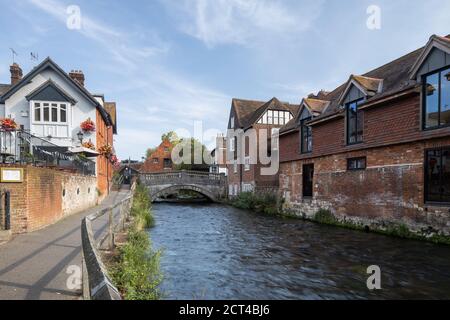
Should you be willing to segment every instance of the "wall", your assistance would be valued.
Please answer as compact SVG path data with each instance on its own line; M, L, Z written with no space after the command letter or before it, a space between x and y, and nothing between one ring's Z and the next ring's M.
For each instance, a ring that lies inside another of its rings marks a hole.
M11 193L11 227L14 234L30 232L37 230L52 224L67 216L81 211L97 204L98 199L96 191L96 177L83 176L67 172L44 168L39 168L28 166L24 166L24 181L21 183L0 183L0 190L9 190ZM14 166L15 169L20 166Z
M169 168L164 168L164 159L172 159L171 153L173 146L170 141L166 140L160 144L156 150L151 156L147 158L144 164L141 169L141 172L148 173L155 173L160 172L169 171L173 170L173 165ZM157 163L154 162L154 159L158 159ZM164 150L167 149L168 151Z
M330 209L338 218L352 221L362 225L382 229L392 225L406 225L411 230L425 235L438 231L450 236L450 212L448 207L434 207L424 203L424 149L450 145L450 137L419 142L382 147L315 158L282 163L280 174L280 193L285 199L285 211L293 215L311 218L320 209ZM313 199L302 199L302 166L307 163L315 163ZM347 171L347 158L367 156L367 169L360 171Z

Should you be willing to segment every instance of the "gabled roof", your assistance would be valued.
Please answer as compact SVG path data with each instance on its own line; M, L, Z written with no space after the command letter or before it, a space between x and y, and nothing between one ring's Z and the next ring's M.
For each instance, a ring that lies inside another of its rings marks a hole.
M30 80L36 75L48 68L50 68L58 74L65 79L85 97L89 101L98 109L101 115L104 120L108 125L112 125L111 120L108 114L99 103L92 95L87 89L74 80L60 67L49 57L48 57L39 64L39 65L35 67L19 81L19 82L12 86L1 96L0 103L3 103L21 88L29 83Z
M242 128L246 130L259 121L259 120L264 114L268 110L289 111L295 116L298 111L299 107L298 105L292 105L288 103L280 102L277 98L273 98L267 102L251 100L233 99L232 102L232 107L234 110L236 125L236 127Z
M37 96L46 90L50 88L54 90L60 95L66 99L64 100L70 102L75 105L77 101L72 97L53 81L53 80L50 79L44 83L40 86L34 90L28 95L27 94L26 98L28 101L32 100Z
M247 127L253 114L266 102L251 100L238 99L234 98L232 100L232 110L234 110L235 119L236 127L242 128Z
M430 53L434 48L437 48L449 54L450 54L450 34L446 37L436 36L438 35L432 35L416 61L411 68L410 75L410 80L415 79L420 68Z
M315 116L321 115L323 111L329 106L330 102L325 100L321 100L313 98L305 98L300 105L300 108L304 106L307 107L311 114Z
M365 95L363 96L369 97L373 96L378 93L382 91L383 79L372 78L365 76L351 75L349 79L346 84L344 91L342 93L338 103L341 105L353 85Z

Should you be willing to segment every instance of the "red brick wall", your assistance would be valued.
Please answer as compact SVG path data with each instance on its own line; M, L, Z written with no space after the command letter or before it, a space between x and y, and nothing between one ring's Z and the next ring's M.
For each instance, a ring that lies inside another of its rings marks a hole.
M280 173L280 193L286 200L285 210L296 215L311 216L321 208L329 209L338 216L364 223L368 225L395 222L409 225L413 228L419 226L430 226L435 230L446 230L449 234L450 228L446 225L450 218L448 209L429 206L424 203L424 149L450 145L450 137L419 142L368 149L309 159L282 163ZM314 163L314 193L313 200L303 199L302 194L302 168L304 163ZM367 156L367 169L360 171L347 171L347 158Z
M55 223L65 216L72 214L96 205L97 201L97 197L95 189L96 185L96 177L89 177L50 169L27 166L22 169L24 169L24 181L21 183L0 183L0 189L10 191L11 197L11 224L12 232L16 234L34 231ZM65 194L63 197L63 190L65 190ZM21 166L13 166L16 168Z
M163 172L169 170L173 170L173 165L169 168L164 168L164 159L172 159L171 154L173 147L172 143L166 139L160 144L156 150L151 156L147 158L141 169L142 172L150 173L154 173ZM157 163L154 162L154 159L158 159Z

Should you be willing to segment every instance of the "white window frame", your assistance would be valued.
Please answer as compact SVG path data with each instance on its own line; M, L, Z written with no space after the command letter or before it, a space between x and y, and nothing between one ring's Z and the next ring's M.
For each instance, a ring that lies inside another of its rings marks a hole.
M31 124L36 125L56 125L69 126L69 108L70 104L68 102L48 101L30 101ZM49 113L49 120L44 122L44 105L48 103ZM65 105L66 118L66 122L61 122L61 105ZM52 109L55 104L57 105L57 121L52 121ZM36 121L35 115L35 108L36 104L39 104L40 112L40 121Z
M229 140L230 142L230 150L231 152L235 152L235 145L236 137L234 137Z
M233 171L236 175L237 171L238 173L237 166L238 168L237 164L237 160L234 160L233 165Z

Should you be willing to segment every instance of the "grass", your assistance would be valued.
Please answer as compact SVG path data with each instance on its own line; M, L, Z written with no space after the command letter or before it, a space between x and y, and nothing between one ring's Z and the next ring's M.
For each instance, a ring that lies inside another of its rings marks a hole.
M260 194L248 192L241 193L235 198L230 201L230 204L235 207L246 210L251 210L256 212L265 214L270 215L279 215L281 212L278 198L276 194L272 193L268 193Z
M122 294L125 300L157 300L161 298L161 294L159 287L163 278L160 268L160 263L161 251L153 251L147 229L154 226L154 218L151 212L151 202L147 191L145 187L138 185L134 195L131 213L133 220L128 232L128 242L120 249L116 265L112 269L111 276L117 287Z

